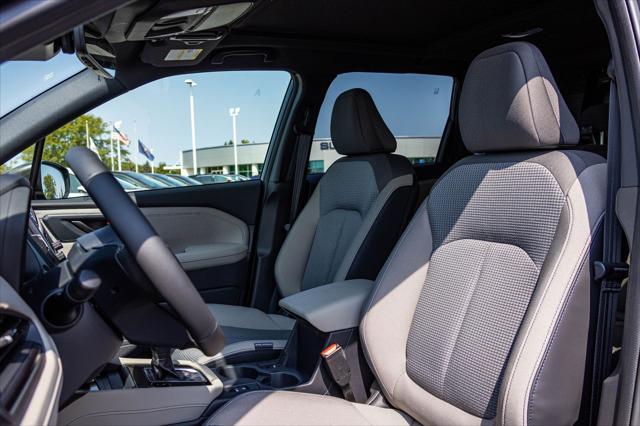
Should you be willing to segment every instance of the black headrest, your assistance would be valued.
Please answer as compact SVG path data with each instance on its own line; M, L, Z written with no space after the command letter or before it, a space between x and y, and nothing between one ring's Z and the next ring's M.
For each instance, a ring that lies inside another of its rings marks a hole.
M484 51L473 60L467 72L460 97L459 122L463 142L469 151L478 152L530 149L579 143L579 129L561 94L546 62L540 51L532 44L525 42L513 42Z
M343 155L349 155L379 153L386 153L395 151L397 144L395 138L382 119L369 93L363 89L357 88L343 93L337 98L333 108L331 120L331 134L332 142L337 152Z

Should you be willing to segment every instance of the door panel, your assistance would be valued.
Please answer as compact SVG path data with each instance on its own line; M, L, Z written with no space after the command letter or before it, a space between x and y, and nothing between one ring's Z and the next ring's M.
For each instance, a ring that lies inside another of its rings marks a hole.
M220 210L207 207L152 207L141 209L154 228L176 255L184 269L188 271L235 263L247 257L249 249L249 228L244 222Z
M248 286L253 234L261 202L262 184L260 180L205 185L136 192L131 195L155 229L176 255L206 302L212 303L241 304L245 297ZM61 241L67 252L75 240L86 233L105 225L106 221L90 199L85 198L77 199L33 201L34 209L52 235Z

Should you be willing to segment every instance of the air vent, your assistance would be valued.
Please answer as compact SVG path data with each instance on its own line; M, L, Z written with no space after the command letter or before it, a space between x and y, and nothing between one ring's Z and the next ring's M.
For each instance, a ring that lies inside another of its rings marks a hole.
M19 317L5 314L0 314L0 365L4 360L5 358L19 342L21 342L28 327L27 321Z
M29 333L33 325L27 320L20 316L6 312L0 312L0 423L17 423L12 420L21 418L26 407L26 403L35 383L35 379L40 373L40 355L42 351L41 342L33 340L31 336L38 336L38 333Z

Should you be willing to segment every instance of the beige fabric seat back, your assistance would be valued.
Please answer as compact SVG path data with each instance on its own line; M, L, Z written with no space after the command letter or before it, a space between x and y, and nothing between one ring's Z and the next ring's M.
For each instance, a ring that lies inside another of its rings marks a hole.
M293 225L278 255L275 267L275 275L281 295L285 297L304 290L331 283L351 279L374 279L403 231L415 207L417 187L412 165L406 157L393 154L397 145L395 138L384 122L368 92L362 89L350 89L337 98L332 111L331 126L332 143L338 153L344 155L330 166Z

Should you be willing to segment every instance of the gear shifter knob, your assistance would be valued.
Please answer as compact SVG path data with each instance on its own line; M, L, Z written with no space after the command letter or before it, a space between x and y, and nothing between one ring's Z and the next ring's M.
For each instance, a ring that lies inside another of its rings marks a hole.
M99 276L94 272L90 270L82 270L75 279L68 284L65 289L65 294L67 298L76 303L83 303L89 300L96 293L102 282Z
M168 376L177 379L181 379L176 371L171 355L171 348L161 348L155 347L151 348L152 354L152 359L151 363L153 370L153 372L157 379L161 381Z

